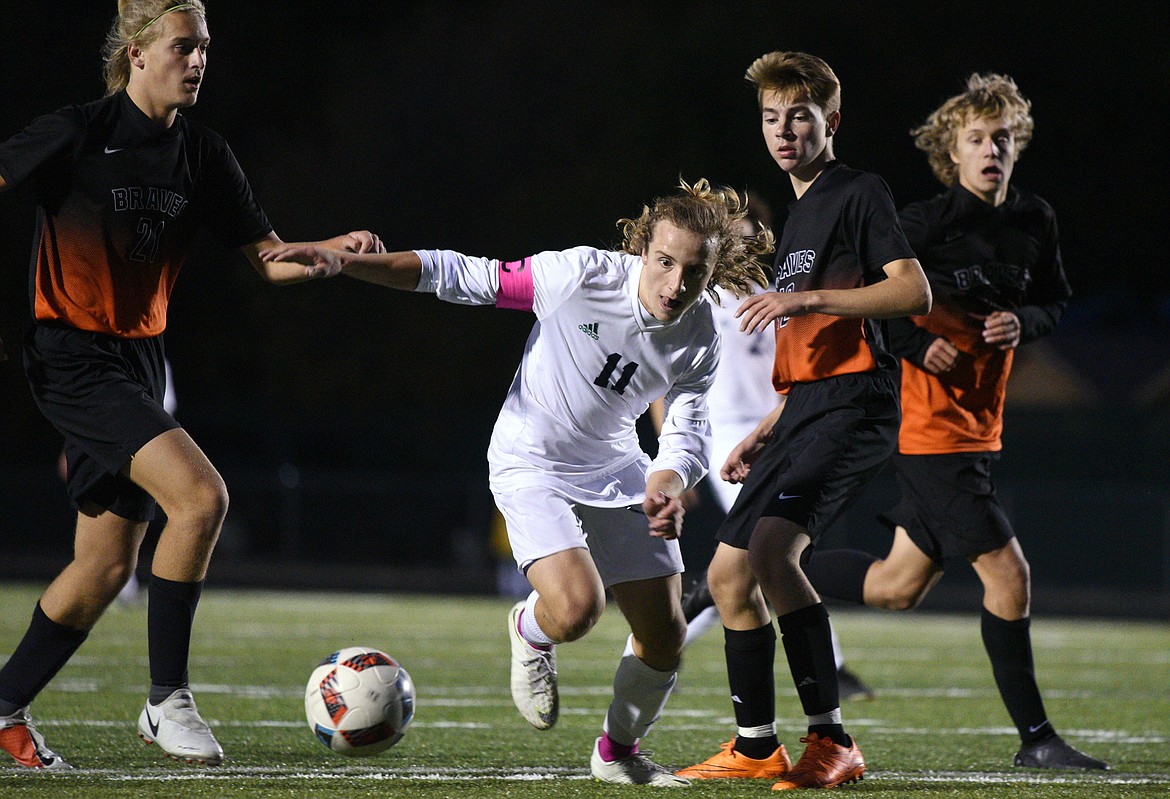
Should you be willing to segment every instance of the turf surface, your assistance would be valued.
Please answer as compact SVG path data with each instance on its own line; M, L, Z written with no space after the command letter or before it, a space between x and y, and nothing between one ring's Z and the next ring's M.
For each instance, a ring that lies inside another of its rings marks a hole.
M627 632L616 608L582 641L560 648L561 721L543 734L528 727L511 706L508 685L507 600L434 596L354 595L224 591L212 588L205 592L197 620L190 675L200 708L226 750L221 768L192 767L168 760L136 738L134 730L148 678L143 607L113 609L32 708L49 745L77 767L70 773L30 773L0 761L0 796L7 797L409 797L609 797L658 790L602 785L588 777L589 752L608 702L610 681ZM1019 742L996 692L979 637L978 614L940 615L833 610L850 666L875 687L877 699L843 707L847 728L856 736L870 768L864 781L840 789L843 795L1062 799L1170 796L1170 627L1163 622L1037 618L1033 626L1038 675L1050 716L1069 742L1114 765L1107 773L1058 773L1016 769L1010 763ZM303 685L318 660L348 644L379 647L400 659L416 681L418 706L414 724L400 744L375 758L353 760L330 753L313 738L303 716ZM721 636L714 630L688 650L676 692L645 745L660 763L681 767L713 754L735 725L726 693ZM39 591L35 586L0 585L0 658L6 657L22 635ZM777 664L780 736L794 757L801 751L802 717L781 655ZM769 781L695 783L688 796L771 796Z

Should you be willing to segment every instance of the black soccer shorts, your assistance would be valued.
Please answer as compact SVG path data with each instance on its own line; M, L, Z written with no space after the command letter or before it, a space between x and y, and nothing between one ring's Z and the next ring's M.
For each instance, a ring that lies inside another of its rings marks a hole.
M870 372L837 376L814 382L793 385L772 437L752 466L744 485L717 535L717 540L744 550L760 518L782 517L807 529L814 542L851 505L871 478L882 468L896 448L900 416L897 375L887 372Z
M24 349L25 367L36 404L44 416L63 435L68 466L67 489L72 504L78 509L89 502L132 521L149 521L154 517L155 499L121 473L133 454L160 434L180 426L162 407L165 388L165 368L162 338L123 339L64 326L36 324L29 330Z

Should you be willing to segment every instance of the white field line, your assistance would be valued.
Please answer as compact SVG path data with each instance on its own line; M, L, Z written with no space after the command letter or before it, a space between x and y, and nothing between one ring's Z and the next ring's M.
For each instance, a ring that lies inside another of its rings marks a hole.
M132 774L112 769L77 769L53 774L52 779L68 779L72 777L104 777L113 782L187 782L196 780L227 781L251 778L268 781L313 782L324 780L463 782L478 779L509 781L586 780L591 778L584 769L563 767L495 768L428 768L424 767L380 768L358 766L316 769L269 767L226 767L178 772L158 769ZM1170 785L1170 773L1144 774L1083 774L1020 772L875 771L865 774L866 781L904 781L940 784L1050 785ZM23 771L0 774L0 778L27 779L29 774Z
M849 719L848 725L866 729L866 734L916 736L995 736L1014 737L1017 731L1008 727L984 727L923 728L890 726L885 720L863 719ZM1162 735L1137 734L1119 730L1087 729L1066 729L1064 733L1076 739L1090 742L1144 745L1170 744L1170 736ZM665 719L657 724L655 729L660 732L674 732L724 730L735 723L734 717L722 717L697 711L673 714L673 716L686 715L701 719L709 719L709 723L673 723ZM230 728L250 728L297 729L308 726L304 721L281 719L242 720L218 720L211 717L207 722L215 727ZM415 719L412 729L511 729L512 723L433 721ZM131 725L129 720L69 719L37 719L38 726L113 728ZM561 715L599 716L597 710L562 708ZM795 726L790 727L781 722L779 730L801 732L802 728Z
M300 687L265 685L242 685L201 683L195 682L191 687L196 694L226 695L253 698L272 698L303 697L304 689ZM475 706L471 703L461 704L456 697L495 697L510 701L505 683L501 680L501 686L435 686L427 689L426 701L437 706ZM994 689L941 688L880 688L880 696L902 698L929 698L980 699L999 696ZM59 678L51 684L50 689L67 693L91 693L110 692L136 694L144 691L140 685L107 685L93 679ZM558 692L563 696L608 697L613 689L609 686L583 686L561 685ZM729 691L725 687L691 686L683 684L674 693L677 699L688 697L726 696ZM1082 690L1057 690L1045 691L1045 697L1055 699L1090 699L1107 693Z

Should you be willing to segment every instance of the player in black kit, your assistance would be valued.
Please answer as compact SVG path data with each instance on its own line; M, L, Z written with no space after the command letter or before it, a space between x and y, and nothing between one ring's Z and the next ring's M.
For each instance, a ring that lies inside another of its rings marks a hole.
M740 306L741 331L751 333L776 324L773 386L789 397L733 450L721 470L721 478L744 484L717 536L719 543L708 570L708 582L725 629L725 653L737 727L736 736L709 759L678 772L697 779L778 778L773 790L830 788L861 778L866 766L858 745L843 727L828 612L800 567L801 556L845 509L893 452L898 428L897 361L888 351L883 319L929 311L930 291L925 276L901 230L889 188L875 175L851 169L835 159L833 142L840 120L840 82L824 60L804 53L774 52L761 57L749 69L746 77L756 85L765 145L796 193L776 251L774 290L752 296ZM789 668L809 725L801 758L793 765L776 735L774 668L777 636L764 598L774 607Z
M30 290L33 320L23 351L26 370L37 406L64 437L70 499L78 511L73 560L49 585L35 608L29 628L0 671L0 746L23 767L53 769L70 767L48 747L30 719L28 705L74 653L135 568L139 548L157 502L168 516L152 564L147 625L151 688L138 722L139 735L172 757L190 762L220 764L223 751L197 710L187 681L192 621L228 500L223 480L193 440L164 409L163 336L169 294L198 227L205 227L229 247L241 249L266 281L296 283L311 276L301 265L263 263L258 251L280 243L225 141L178 112L195 104L207 64L208 35L203 3L167 0L123 0L106 42L106 98L46 115L0 145L0 187L30 182L38 204L38 229L32 256ZM365 251L382 249L378 238L363 230L329 240L329 246Z
M893 610L913 609L940 579L947 559L964 558L971 563L983 585L981 632L997 686L1022 740L1014 764L1034 768L1105 769L1107 764L1066 744L1048 719L1035 677L1030 634L1030 568L991 482L991 468L1001 449L1005 393L1016 347L1047 335L1059 322L1071 293L1061 263L1055 214L1046 201L1010 183L1016 159L1030 140L1033 126L1029 103L1009 76L974 74L963 91L947 100L914 132L917 146L927 153L933 172L948 189L931 199L910 204L900 213L903 227L928 276L937 302L929 315L891 321L894 351L904 359L901 382L903 416L894 463L902 496L897 506L883 517L895 535L890 551L883 560L853 549L815 552L805 568L816 590L824 595Z

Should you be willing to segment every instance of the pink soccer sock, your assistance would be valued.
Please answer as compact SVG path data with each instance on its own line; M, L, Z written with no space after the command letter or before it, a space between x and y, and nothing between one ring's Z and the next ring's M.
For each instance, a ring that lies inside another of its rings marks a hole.
M624 745L613 741L608 735L603 733L599 741L598 748L600 757L606 762L612 762L616 760L630 756L638 751L638 742L631 745Z

